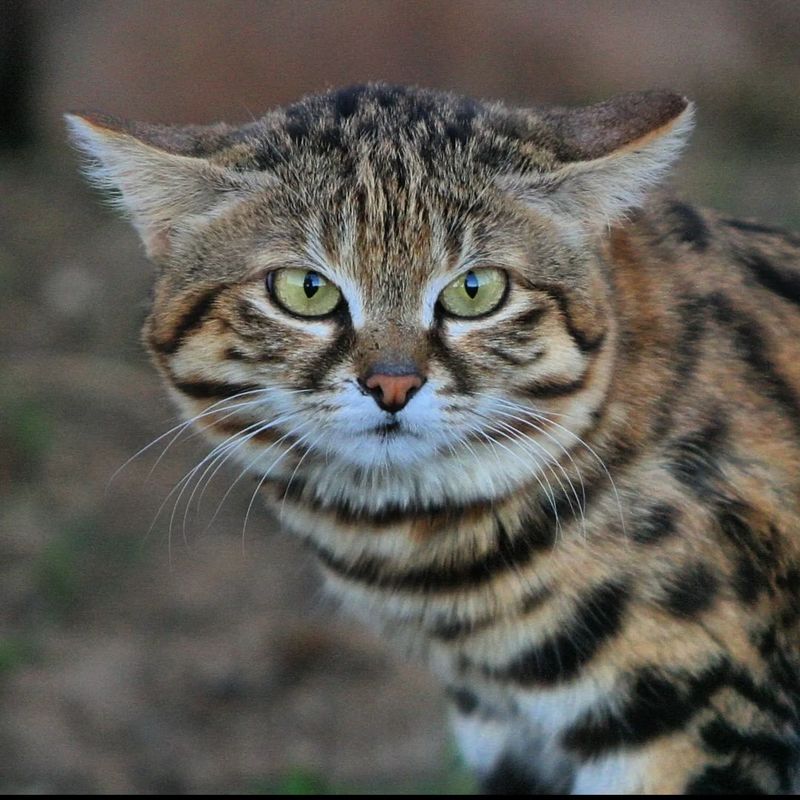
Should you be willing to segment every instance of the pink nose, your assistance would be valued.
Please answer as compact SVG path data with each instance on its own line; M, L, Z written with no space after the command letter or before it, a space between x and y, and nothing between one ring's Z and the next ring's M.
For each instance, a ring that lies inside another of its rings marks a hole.
M402 409L416 392L423 384L422 377L416 374L392 375L376 373L367 378L364 384L381 408L394 413Z

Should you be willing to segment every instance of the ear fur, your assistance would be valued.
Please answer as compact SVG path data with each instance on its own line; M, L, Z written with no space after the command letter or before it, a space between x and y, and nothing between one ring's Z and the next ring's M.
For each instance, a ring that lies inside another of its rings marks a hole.
M67 113L66 119L73 142L88 158L86 172L91 181L103 189L118 193L117 205L127 212L144 243L148 256L157 260L169 255L172 233L177 226L211 213L226 200L263 182L263 176L229 171L212 163L208 159L178 154L148 142L144 134L146 127L111 123L109 118ZM136 130L135 134L125 129Z
M500 184L529 205L551 214L579 234L607 227L622 218L628 211L641 205L647 194L666 174L678 157L693 127L694 105L684 98L667 92L622 96L602 105L603 114L592 113L592 108L574 110L572 125L562 117L553 134L565 137L560 140L570 159L551 170L532 174L503 176ZM659 113L654 113L652 105L660 102L664 106ZM573 142L585 143L583 151L577 149ZM647 114L634 118L631 114L642 114L643 109Z

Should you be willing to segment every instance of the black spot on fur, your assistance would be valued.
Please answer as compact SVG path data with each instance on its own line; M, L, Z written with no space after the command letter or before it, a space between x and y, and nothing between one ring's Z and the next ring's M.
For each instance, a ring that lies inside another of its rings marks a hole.
M496 621L491 612L488 616L481 618L457 619L451 619L437 623L430 632L431 637L444 642L451 642L486 629L493 626ZM553 595L547 587L535 590L531 590L530 594L521 602L517 611L521 615L529 613L542 605Z
M704 725L700 732L705 746L713 754L730 756L743 755L758 758L768 763L775 772L782 791L788 791L790 783L790 771L796 755L795 748L789 742L773 733L758 731L742 731L720 717Z
M604 643L615 636L620 630L629 598L629 590L627 584L615 581L610 581L588 592L578 604L572 618L565 621L560 632L547 638L541 643L524 652L505 667L484 669L488 676L505 680L525 686L548 685L571 679L589 662Z
M756 320L744 312L734 307L728 299L720 293L714 293L706 298L709 305L713 310L716 320L729 332L738 355L748 367L752 376L753 383L761 389L763 394L772 399L789 417L796 430L800 433L800 401L788 383L779 373L769 354L763 329Z
M478 709L479 703L479 699L475 693L463 687L448 687L447 694L450 699L454 704L460 714L467 716L471 715Z
M737 552L734 565L733 588L741 602L753 604L762 593L771 591L770 575L777 565L776 556L773 550L771 539L758 536L747 520L747 509L738 504L727 502L721 506L717 516L719 528L727 540L733 544Z
M739 220L724 220L726 225L737 230L749 233L758 233L778 236L792 243L800 243L800 239L797 235L777 227Z
M771 263L759 253L752 251L739 254L739 259L749 270L751 274L761 286L788 301L795 304L800 304L800 274L777 266Z
M712 421L702 428L692 432L673 441L668 448L668 468L675 478L694 492L704 494L712 488L714 481L720 476L717 461L724 445L727 431L727 424L721 412L717 412L712 415Z
M712 604L719 586L719 581L707 566L698 562L671 576L662 601L664 608L674 615L683 618L690 618L698 615L709 608Z
M407 93L404 87L396 86L382 86L377 87L375 95L378 105L385 109L393 108L405 97Z
M351 117L357 112L361 98L367 90L367 87L360 85L349 87L339 90L333 96L334 111L337 121L345 120Z
M259 147L258 151L253 154L251 159L247 165L248 168L256 171L273 171L286 160L288 156L275 146L265 142L264 145Z
M690 244L694 250L701 252L705 251L709 244L709 231L701 215L690 206L677 202L670 205L670 212L676 223L675 230L681 241Z
M676 525L677 510L664 503L657 503L646 511L645 515L631 523L632 537L638 544L653 544L661 541L675 533Z
M709 766L698 776L691 781L687 787L685 794L692 795L722 794L742 794L763 795L768 793L752 779L746 775L738 765L733 764L724 766Z
M549 794L554 792L555 788L542 784L517 760L509 756L504 756L482 783L481 790L483 794L492 795L524 795Z
M330 151L335 151L343 149L343 142L341 132L338 128L332 127L327 127L320 131L318 135L321 145L326 149Z
M301 143L310 133L309 128L305 121L301 120L289 120L286 124L285 129L291 140L295 143Z
M706 706L711 696L726 683L729 672L727 663L721 662L711 666L697 675L663 673L654 668L642 668L634 675L628 698L614 710L603 713L596 711L588 713L565 732L563 738L564 747L583 758L589 759L623 746L639 745L682 728L696 713Z

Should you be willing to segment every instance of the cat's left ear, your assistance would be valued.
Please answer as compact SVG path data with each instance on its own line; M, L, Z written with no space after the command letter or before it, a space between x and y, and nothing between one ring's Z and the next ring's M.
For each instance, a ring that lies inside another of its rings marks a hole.
M101 188L117 192L118 204L127 212L144 243L148 255L156 261L169 256L177 232L212 213L224 203L253 188L260 179L250 173L234 172L211 162L205 155L224 139L228 129L221 125L204 128L182 128L125 122L109 116L92 114L67 114L66 118L73 141L88 157L87 172L91 180Z
M694 106L685 97L671 92L653 91L618 96L600 104L579 108L555 108L538 112L539 130L545 134L545 146L555 153L554 165L549 168L519 175L505 175L500 182L528 204L553 214L567 224L585 231L600 230L624 217L626 212L641 205L649 190L663 178L679 155L693 126Z

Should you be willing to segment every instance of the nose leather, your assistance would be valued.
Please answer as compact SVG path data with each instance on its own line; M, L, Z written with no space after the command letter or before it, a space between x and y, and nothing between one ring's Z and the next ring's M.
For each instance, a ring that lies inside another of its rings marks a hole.
M423 385L423 378L417 374L393 375L377 373L370 376L364 381L364 385L382 409L392 412L396 412L402 409L416 392Z

